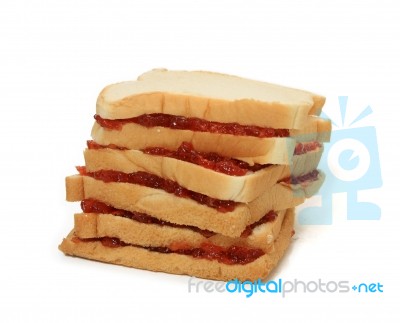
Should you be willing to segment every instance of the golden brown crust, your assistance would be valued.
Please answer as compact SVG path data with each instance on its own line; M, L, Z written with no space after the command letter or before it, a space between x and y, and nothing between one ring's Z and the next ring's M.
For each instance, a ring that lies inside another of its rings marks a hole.
M172 245L182 245L194 248L199 246L203 243L212 243L219 246L228 247L232 245L257 248L268 251L279 233L286 210L277 211L277 216L273 221L258 225L247 238L233 238L217 234L207 238L200 233L189 228L182 228L163 225L141 223L137 221L122 217L109 214L83 213L75 214L74 234L80 238L114 237L118 238L126 243L143 246L156 246L169 247Z
M209 279L229 281L227 280L238 279L241 281L249 280L253 281L259 278L265 278L279 262L290 243L293 228L294 216L293 209L284 218L281 230L277 238L274 243L274 247L272 252L265 255L246 265L228 265L214 261L203 259L197 259L190 256L175 254L165 254L149 251L143 248L130 246L115 248L104 247L100 242L73 242L73 231L67 238L66 237L58 248L63 252L68 255L81 257L98 261L154 271L158 271L175 274L182 274Z
M305 198L315 193L322 184L324 178L322 174L318 180L309 184L312 188L299 185L294 192L290 186L279 184L275 184L253 201L247 204L241 203L232 212L222 213L213 208L198 203L190 199L177 197L162 190L150 188L134 184L122 183L105 183L87 176L83 176L84 195L80 196L78 200L86 198L93 198L119 209L144 213L172 223L194 226L232 237L239 237L247 225L257 221L265 215L269 210L282 210L297 206L303 202Z
M126 119L148 113L163 113L188 117L196 117L211 121L226 122L234 122L265 127L292 129L301 129L306 121L308 115L319 115L325 101L324 97L305 91L290 88L268 83L250 80L234 76L207 72L197 72L154 70L140 76L137 81L124 82L110 85L102 90L97 101L97 113L107 119Z

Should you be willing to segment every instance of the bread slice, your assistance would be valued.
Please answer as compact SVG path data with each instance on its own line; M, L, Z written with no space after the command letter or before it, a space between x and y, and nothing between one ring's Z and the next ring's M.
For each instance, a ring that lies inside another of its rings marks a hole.
M101 91L97 101L97 114L106 119L124 119L138 116L143 114L160 113L199 118L207 120L227 123L236 122L241 124L286 129L301 129L304 125L308 115L319 115L326 98L309 92L258 81L251 80L229 75L199 71L170 71L163 69L157 69L146 73L140 76L137 81L130 81L109 85Z
M162 127L152 127L148 128L134 123L129 123L124 125L121 130L112 130L102 127L95 121L92 130L91 136L98 144L107 146L111 144L130 149L140 150L151 147L162 147L171 150L177 150L183 141L191 143L196 151L203 152L213 152L220 155L234 158L246 161L251 165L255 163L264 164L291 164L296 141L292 138L288 137L282 137L260 138L248 136L238 136L226 134L199 132L188 130L173 129ZM296 131L293 134L298 141L316 141L323 142L329 140L330 129L331 125L328 120L310 118L308 126L302 130Z
M239 237L248 225L257 221L271 210L282 210L297 206L317 191L324 181L324 176L321 172L317 180L303 185L298 185L297 189L293 191L291 186L287 184L275 184L253 201L246 204L241 202L232 212L222 213L213 208L198 203L192 199L178 197L163 190L146 187L134 184L112 182L108 183L85 176L75 175L66 178L67 201L79 201L90 198L97 200L119 209L143 213L172 223L193 226L231 237ZM79 196L82 191L83 195Z
M322 147L304 154L293 156L293 165L273 165L255 172L251 172L243 176L232 176L211 170L195 164L173 158L146 154L138 150L122 150L105 148L101 149L86 149L84 152L85 164L88 172L92 172L100 170L113 170L127 173L131 173L141 171L153 174L163 178L171 180L188 189L217 199L226 200L231 200L239 202L250 202L259 196L268 188L277 183L277 181L290 176L298 176L306 174L317 168L319 162L323 151Z
M245 265L238 264L234 265L229 265L221 263L215 260L211 260L195 258L191 256L172 253L166 254L148 250L140 247L130 246L112 248L103 246L101 242L75 242L73 231L63 241L58 248L67 255L76 256L99 261L154 271L158 271L175 274L183 274L202 278L226 281L236 279L243 281L248 280L253 281L259 278L263 279L272 271L284 254L290 243L293 232L294 214L292 209L284 218L280 232L274 243L272 251Z
M182 246L192 248L198 247L204 243L211 243L218 246L227 247L233 245L254 248L258 248L264 251L268 251L271 247L280 230L281 226L286 210L276 212L276 218L272 221L257 225L249 236L243 237L233 238L217 234L210 236L205 236L191 227L176 227L165 225L143 223L124 217L111 214L95 213L76 213L74 219L74 232L77 237L85 239L89 238L108 237L115 237L127 243L147 247L164 247L175 248Z

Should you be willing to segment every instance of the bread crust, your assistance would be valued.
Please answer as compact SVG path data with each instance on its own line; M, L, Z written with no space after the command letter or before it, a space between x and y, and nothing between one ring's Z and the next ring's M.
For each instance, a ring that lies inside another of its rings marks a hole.
M274 243L274 247L271 252L266 254L252 262L245 265L227 265L214 260L197 259L190 256L175 254L165 254L154 252L138 247L130 246L115 248L104 247L100 242L73 242L73 230L62 242L59 249L66 254L99 261L158 272L158 271L175 274L183 274L208 279L221 280L225 281L236 279L243 281L248 280L253 281L259 278L263 279L272 271L284 254L290 243L292 234L294 219L294 213L292 209L284 218L280 232Z
M232 238L220 234L216 234L207 238L200 233L189 228L184 228L142 223L131 219L109 214L85 213L76 213L74 219L74 232L77 237L82 238L115 237L127 243L142 246L165 247L178 246L187 246L193 248L198 247L203 243L212 243L219 246L228 247L232 245L257 248L267 251L271 248L274 241L279 233L286 210L277 211L277 216L273 221L261 224L254 228L251 234L247 237Z
M140 76L137 81L122 82L105 87L98 96L96 107L97 114L108 119L123 119L151 113L161 113L191 117L195 117L211 121L226 122L238 122L244 124L287 129L301 129L306 121L308 115L319 115L325 102L324 97L305 91L290 88L268 83L250 80L234 76L207 72L198 72L154 70Z
M84 152L85 164L88 172L92 172L100 170L112 170L130 173L142 171L156 175L163 178L171 180L188 189L215 198L225 200L231 200L239 202L250 202L259 196L268 188L277 183L278 180L291 176L299 176L307 173L317 168L320 159L322 154L323 148L305 154L293 156L293 165L272 165L259 171L242 176L232 176L211 170L198 165L173 158L146 154L138 150L121 150L104 148L106 149L86 149Z
M198 203L188 198L181 198L159 189L155 189L134 184L122 183L105 183L87 176L83 176L83 194L78 200L89 198L95 199L119 209L144 213L172 223L195 226L201 229L207 230L231 237L239 237L244 230L246 226L261 219L269 210L282 210L297 206L317 191L324 181L324 177L321 172L318 180L306 186L299 185L294 192L290 185L275 184L253 201L249 203L240 203L233 212L222 213L213 208ZM67 190L75 188L67 184L72 180L67 176L66 181Z

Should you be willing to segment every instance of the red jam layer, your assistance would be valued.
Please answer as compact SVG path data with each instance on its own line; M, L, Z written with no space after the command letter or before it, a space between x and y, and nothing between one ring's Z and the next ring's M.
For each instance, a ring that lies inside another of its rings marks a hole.
M254 228L265 223L274 221L276 219L277 215L278 214L274 211L270 211L263 217L258 221L253 223L253 224L247 226L245 230L242 232L241 237L242 238L246 238L252 234Z
M261 249L254 249L245 247L233 246L226 248L214 245L210 243L202 243L199 248L175 249L173 250L167 247L146 247L128 244L117 238L112 237L94 238L82 239L74 237L72 241L76 243L85 242L93 242L100 241L104 247L114 248L132 246L143 248L153 252L166 253L173 253L191 256L195 258L214 260L229 265L235 265L239 264L244 265L252 262L265 254Z
M319 171L315 169L315 170L312 171L306 174L296 177L290 177L282 180L281 182L284 182L288 184L297 184L314 181L318 179L319 173Z
M136 212L132 212L115 208L97 200L93 199L85 199L81 201L81 207L84 213L93 213L114 214L112 215L128 218L135 221L146 224L154 224L162 226L166 226L180 228L189 229L193 231L197 232L208 238L216 234L215 233L207 230L203 230L193 226L176 224L161 220L143 213Z
M322 145L320 142L316 141L312 141L310 142L306 142L302 143L300 142L296 144L295 148L294 155L299 155L307 153L318 149L322 147Z
M125 119L118 119L112 120L108 119L104 119L98 115L93 116L99 125L105 128L113 130L121 130L124 125L128 123L135 123L148 128L159 126L174 129L186 130L215 133L236 135L241 136L251 136L260 138L277 137L288 137L290 134L288 129L277 129L246 125L241 125L237 123L223 123L205 120L197 118L186 118L186 117L163 114L155 113L157 114L145 114L137 117Z
M126 173L110 170L101 170L93 172L86 172L86 167L77 167L78 172L82 175L89 176L97 180L101 180L105 183L112 182L136 184L157 189L161 189L167 192L183 198L189 198L199 203L215 209L219 212L224 213L233 211L239 203L228 200L221 200L209 197L205 195L189 190L170 180L161 178L155 175L144 172Z

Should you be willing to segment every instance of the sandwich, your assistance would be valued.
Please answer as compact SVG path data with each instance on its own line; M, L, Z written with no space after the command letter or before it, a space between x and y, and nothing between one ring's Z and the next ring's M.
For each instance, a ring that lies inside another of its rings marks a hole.
M318 191L324 180L324 174L317 169L323 150L323 143L330 140L331 122L319 117L325 98L309 92L218 73L157 70L153 70L142 75L136 80L109 85L101 91L97 101L95 120L84 154L85 165L77 167L78 174L66 177L66 195L68 201L80 201L82 212L74 214L74 228L59 247L65 254L143 269L221 280L239 279L243 280L263 278L274 268L289 244L293 233L294 208Z

